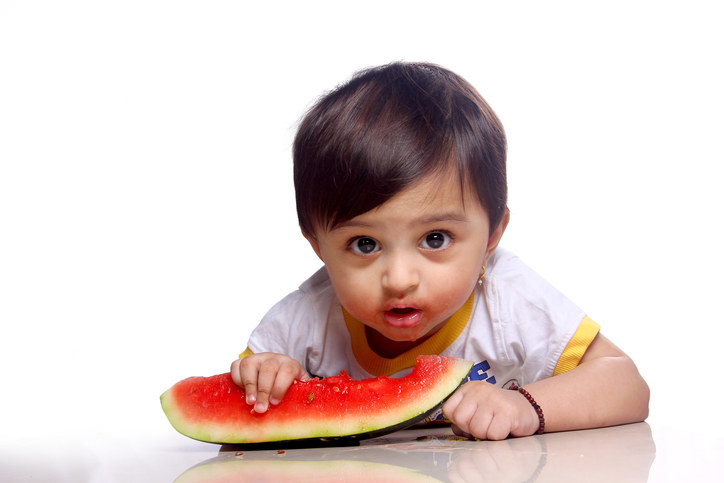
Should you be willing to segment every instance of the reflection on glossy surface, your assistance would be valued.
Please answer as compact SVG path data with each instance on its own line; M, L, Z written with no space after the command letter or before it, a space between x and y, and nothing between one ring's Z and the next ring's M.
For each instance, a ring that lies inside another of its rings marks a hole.
M365 441L359 447L328 448L245 450L225 445L216 457L188 469L176 480L180 482L199 481L285 481L289 482L354 480L367 481L476 482L483 481L510 482L533 481L647 481L656 450L648 423L583 431L547 434L495 442L465 440L453 435L448 428L405 430L386 437Z
M418 482L436 483L441 481L415 470L394 465L373 462L336 460L330 461L252 460L246 461L240 460L212 461L190 469L177 479L176 483L208 483L232 481L237 482L290 482L313 481L320 483L341 481L350 482Z

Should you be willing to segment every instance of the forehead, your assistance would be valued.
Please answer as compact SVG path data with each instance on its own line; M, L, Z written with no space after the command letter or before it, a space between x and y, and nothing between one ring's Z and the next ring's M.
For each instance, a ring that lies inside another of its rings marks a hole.
M459 176L449 173L428 175L397 194L381 205L338 225L335 229L384 223L406 225L412 223L426 224L445 221L458 222L464 222L483 217L487 220L487 216L473 190L461 184Z

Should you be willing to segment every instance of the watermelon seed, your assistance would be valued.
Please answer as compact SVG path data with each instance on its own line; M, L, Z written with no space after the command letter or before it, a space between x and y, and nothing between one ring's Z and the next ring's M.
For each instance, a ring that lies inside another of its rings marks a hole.
M332 390L335 392L339 392L339 388L337 386L333 386Z
M277 449L277 454L281 454L279 455L285 454L285 450L283 449L279 449L278 451Z
M309 393L308 398L307 396L307 401L311 403L314 398L314 393Z

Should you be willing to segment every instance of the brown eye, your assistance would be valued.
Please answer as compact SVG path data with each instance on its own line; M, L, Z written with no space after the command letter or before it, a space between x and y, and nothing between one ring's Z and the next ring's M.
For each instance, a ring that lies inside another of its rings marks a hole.
M352 241L351 248L355 253L364 255L369 254L375 252L379 250L379 246L377 242L373 239L368 237L359 237Z
M447 247L451 243L451 238L449 234L441 231L435 231L427 234L421 243L421 247L426 249L437 250Z

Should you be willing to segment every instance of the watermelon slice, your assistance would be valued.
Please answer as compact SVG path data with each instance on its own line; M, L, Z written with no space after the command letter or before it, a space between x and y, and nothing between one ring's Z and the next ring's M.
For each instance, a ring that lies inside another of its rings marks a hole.
M180 381L160 396L162 407L174 429L188 437L207 442L236 444L259 443L308 439L370 438L398 430L418 422L439 407L466 378L473 362L441 356L417 356L417 364L409 375L401 378L380 377L354 381L344 371L338 376L293 383L278 406L271 406L266 413L255 413L252 406L246 404L244 390L233 382L229 373L208 377L193 377Z

